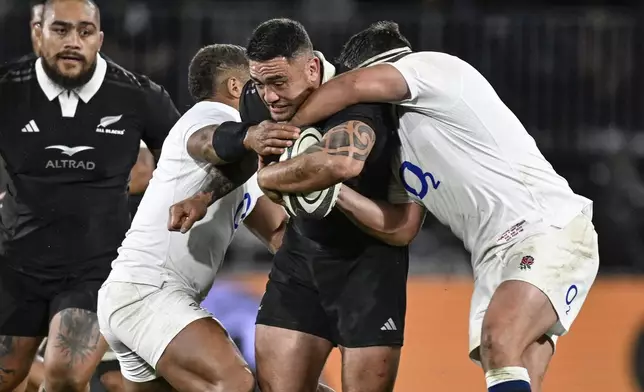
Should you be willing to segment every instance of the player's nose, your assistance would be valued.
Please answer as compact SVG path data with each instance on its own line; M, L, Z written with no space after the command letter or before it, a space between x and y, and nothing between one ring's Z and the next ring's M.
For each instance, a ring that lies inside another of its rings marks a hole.
M264 94L264 99L266 103L271 104L276 102L279 101L279 96L270 88L266 88Z

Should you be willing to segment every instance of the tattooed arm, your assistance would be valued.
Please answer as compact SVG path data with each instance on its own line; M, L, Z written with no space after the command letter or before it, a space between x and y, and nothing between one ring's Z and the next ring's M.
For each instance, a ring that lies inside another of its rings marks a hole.
M301 155L289 160L268 166L258 173L258 183L263 189L285 193L306 192L318 191L347 180L360 174L376 140L376 134L370 126L363 122L353 120L338 125L329 130L320 142L312 146Z
M231 164L210 167L207 179L196 194L171 206L169 212L168 230L172 231L180 231L183 233L187 232L196 222L204 218L209 206L249 180L257 170L257 155L251 152L246 154L244 158L239 162Z

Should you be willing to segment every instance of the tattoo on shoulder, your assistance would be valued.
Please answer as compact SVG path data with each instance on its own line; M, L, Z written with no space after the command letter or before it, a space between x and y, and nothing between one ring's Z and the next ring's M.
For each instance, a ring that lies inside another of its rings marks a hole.
M60 323L55 345L67 358L69 367L73 367L78 363L83 362L90 356L94 354L97 349L100 337L100 333L96 314L87 310L71 308L60 311Z
M311 153L323 151L331 155L347 156L360 161L365 161L375 143L376 137L375 133L371 127L360 121L348 121L329 130L321 141L308 149L305 153Z

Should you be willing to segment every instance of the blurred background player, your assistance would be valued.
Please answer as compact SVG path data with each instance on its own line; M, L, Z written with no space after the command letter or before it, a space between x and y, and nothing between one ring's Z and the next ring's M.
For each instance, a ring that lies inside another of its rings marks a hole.
M235 232L242 220L273 252L280 246L287 216L283 208L265 197L257 185L255 177L209 207L204 221L186 233L168 231L167 213L172 204L195 193L203 183L223 174L215 165L209 165L202 154L204 149L190 137L202 128L216 127L224 121L239 121L239 99L248 77L248 64L243 47L219 44L204 47L194 56L189 69L190 91L196 103L174 126L164 144L162 156L116 259L112 264L113 269L99 293L98 312L101 331L117 356L127 391L142 391L172 388L184 392L211 390L249 392L255 388L254 377L224 328L210 313L198 305L209 290Z
M599 265L597 237L592 221L592 201L573 192L565 179L556 173L517 118L502 102L486 79L471 66L458 58L437 52L411 52L409 43L393 22L379 22L352 37L344 48L340 59L348 66L364 68L344 74L311 95L293 120L296 125L312 123L334 111L359 102L390 102L401 106L399 135L402 141L402 161L399 168L405 188L442 222L448 225L471 252L475 281L470 317L470 357L482 363L489 392L541 391L541 383L553 353L557 337L566 333L579 312L596 277ZM373 209L355 210L353 217L364 224L373 214Z
M84 390L107 346L100 336L96 316L96 293L109 271L109 264L129 225L127 181L138 152L141 138L158 154L166 134L180 115L164 90L144 77L133 74L98 55L103 39L98 8L93 2L80 0L57 0L44 3L42 29L35 29L41 57L37 59L26 59L3 67L0 77L1 116L6 126L0 132L0 153L5 162L9 180L7 195L1 212L3 241L0 283L0 391L13 390L25 377L42 338L49 334L45 359L45 386L47 390Z

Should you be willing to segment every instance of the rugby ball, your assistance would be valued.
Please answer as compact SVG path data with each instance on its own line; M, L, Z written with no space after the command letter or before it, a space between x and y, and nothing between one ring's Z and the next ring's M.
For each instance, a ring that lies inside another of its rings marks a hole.
M289 215L317 219L321 219L328 215L333 208L337 200L341 184L337 184L326 189L306 194L301 193L295 194L283 194L284 205ZM299 137L280 157L279 161L282 162L297 156L322 139L322 135L316 128L310 127L305 129L301 132Z

